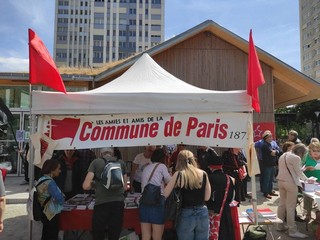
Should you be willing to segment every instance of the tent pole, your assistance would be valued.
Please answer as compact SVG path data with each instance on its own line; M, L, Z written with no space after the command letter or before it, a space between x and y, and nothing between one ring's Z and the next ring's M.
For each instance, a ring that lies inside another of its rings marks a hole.
M254 216L255 221L255 225L258 225L258 218L257 203L257 199L256 182L256 176L254 176L256 175L252 176L251 180L252 184L252 200L251 198L252 205Z
M30 192L34 185L34 148L32 144L30 138L29 140L29 166L28 170L29 178L29 192ZM34 116L31 112L32 104L32 96L31 85L29 85L30 89L30 134L36 133L35 132L35 114ZM32 240L33 224L32 220L29 219L28 226L28 239L31 240Z

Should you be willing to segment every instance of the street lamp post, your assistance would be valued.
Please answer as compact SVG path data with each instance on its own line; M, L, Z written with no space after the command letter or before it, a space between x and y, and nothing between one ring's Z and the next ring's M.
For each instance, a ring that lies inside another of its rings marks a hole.
M320 113L320 111L315 111L316 119L316 137L319 138L319 126L318 117Z

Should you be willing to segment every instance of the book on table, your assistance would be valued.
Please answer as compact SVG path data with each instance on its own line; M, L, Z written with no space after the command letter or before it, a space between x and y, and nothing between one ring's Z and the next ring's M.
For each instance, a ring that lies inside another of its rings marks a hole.
M262 216L266 218L277 218L277 214L274 212L269 208L260 208L262 209L257 209L258 212L261 213Z
M268 217L264 216L262 213L257 210L257 213L254 212L252 208L250 208L246 210L246 212L248 216L249 219L253 222L255 222L255 218L257 215L258 221L256 222L261 223L269 223L271 222Z

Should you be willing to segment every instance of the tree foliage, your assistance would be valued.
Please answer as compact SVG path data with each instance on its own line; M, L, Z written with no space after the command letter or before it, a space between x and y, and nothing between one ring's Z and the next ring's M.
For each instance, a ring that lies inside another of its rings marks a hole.
M294 114L294 121L291 117L290 121L285 122L277 120L276 125L277 134L280 138L284 138L287 133L290 129L294 129L298 131L299 133L299 137L304 138L304 139L308 137L308 133L306 129L306 123L308 122L317 123L319 120L314 112L319 111L320 113L320 100L313 100L311 101L306 102L289 107L281 108L278 109L274 112L280 114L278 115L285 114Z

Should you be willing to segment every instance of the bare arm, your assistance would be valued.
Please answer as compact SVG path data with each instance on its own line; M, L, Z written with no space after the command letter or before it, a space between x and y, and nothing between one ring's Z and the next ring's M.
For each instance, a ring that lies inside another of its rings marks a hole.
M208 176L204 171L203 175L204 174L206 175L206 179L205 194L205 199L203 200L208 201L210 199L211 193L211 187L208 177Z
M164 196L167 198L170 194L175 186L174 187L177 178L178 172L175 172L170 180L166 186L164 190Z
M94 173L92 172L88 172L82 186L84 190L90 190L92 186L92 182L94 177Z
M6 205L6 201L5 197L0 197L0 231L1 233L4 229L3 221L4 219L4 214Z
M125 174L123 175L124 185L124 189L126 192L127 188L127 181L128 179L127 174Z

